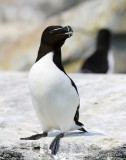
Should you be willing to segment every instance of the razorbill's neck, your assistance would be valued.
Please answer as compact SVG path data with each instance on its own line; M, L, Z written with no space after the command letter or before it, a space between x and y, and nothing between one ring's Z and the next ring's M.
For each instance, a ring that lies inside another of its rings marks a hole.
M38 55L36 61L36 62L40 60L40 59L51 52L53 52L53 61L57 67L65 73L65 71L62 64L61 51L61 47L54 48L50 48L52 47L46 45L42 43L40 46L38 53Z
M36 63L38 61L47 54L52 51L52 48L51 47L46 45L46 44L41 43L40 48L39 46L38 54L36 59Z

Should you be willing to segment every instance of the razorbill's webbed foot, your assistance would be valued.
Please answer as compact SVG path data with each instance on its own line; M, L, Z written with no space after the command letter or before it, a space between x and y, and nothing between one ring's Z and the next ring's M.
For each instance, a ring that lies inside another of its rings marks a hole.
M37 140L43 137L47 137L48 133L46 132L41 133L43 134L36 134L29 137L21 138L19 139L22 140Z
M63 138L64 137L64 133L60 133L60 134L56 136L54 140L52 142L49 149L50 149L52 154L55 155L56 155L59 149L60 138Z

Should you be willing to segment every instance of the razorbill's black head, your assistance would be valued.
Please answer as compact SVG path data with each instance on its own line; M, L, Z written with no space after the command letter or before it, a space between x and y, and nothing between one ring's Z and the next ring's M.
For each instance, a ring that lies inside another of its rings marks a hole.
M57 47L61 47L64 43L66 39L72 36L73 31L71 27L69 26L64 27L60 26L51 26L47 27L44 31L42 35L41 43L43 43L51 47L53 48L51 49L55 49Z
M111 32L107 29L101 29L98 33L97 39L96 42L96 49L94 53L88 58L87 59L82 65L81 70L84 73L106 73L109 69L108 55L111 43Z
M36 62L46 54L52 51L54 52L55 51L61 48L67 38L70 38L72 36L73 32L72 28L70 26L66 26L64 27L60 26L56 25L58 26L50 26L46 28L43 32L41 39L40 47L38 52L38 56L37 57Z
M98 33L97 40L96 44L97 50L101 50L103 52L107 54L110 47L111 41L111 32L107 29L101 29Z

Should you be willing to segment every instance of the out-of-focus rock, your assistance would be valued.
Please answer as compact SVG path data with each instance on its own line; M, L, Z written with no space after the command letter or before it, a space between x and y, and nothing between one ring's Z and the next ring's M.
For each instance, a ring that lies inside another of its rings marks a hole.
M77 62L77 65L73 65L72 69L70 70L73 71L78 70L81 64L81 59L84 58L84 59L92 53L92 49L94 49L95 39L96 34L99 29L107 27L108 28L114 33L121 33L126 32L126 20L125 22L126 14L126 1L124 0L117 1L111 0L105 0L103 1L99 0L95 0L93 1L87 1L61 14L49 19L42 25L32 33L23 37L16 42L5 49L1 54L3 57L0 62L1 66L0 67L2 69L9 70L7 69L14 70L28 70L31 65L34 61L36 57L37 52L40 41L41 34L45 27L49 25L61 24L62 25L68 25L68 24L72 26L74 31L74 36L65 43L62 56L63 56L63 60L66 64L71 61L73 62ZM116 64L119 62L115 63Z
M0 2L0 49L3 48L3 44L6 43L6 44L15 40L23 35L33 31L35 28L44 22L44 20L51 16L55 14L57 14L65 10L70 8L75 5L83 1L84 0L77 0L79 1L73 0L68 1L64 0L55 0L55 2L51 0L23 0L19 1L15 0L6 0L2 1L2 0Z
M28 136L42 132L33 108L31 102L27 81L27 73L0 73L0 138L0 159L3 160L46 160L50 160L55 159L62 160L66 159L71 160L80 160L87 159L85 160L118 159L122 159L122 160L126 158L126 124L126 97L125 99L126 91L126 84L125 86L126 79L126 75L95 75L73 74L70 75L76 83L79 90L80 98L80 121L84 123L88 133L84 134L80 134L76 132L72 133L67 133L61 141L59 151L56 157L53 157L50 153L48 148L50 144L58 132L53 132L49 133L49 137L34 141L21 141L20 138L23 137Z
M70 8L71 7L84 1L85 0L81 0L75 1L77 0L68 0L70 1L64 0L55 0L55 2L51 0L23 0L19 1L15 0L0 0L0 21L6 22L11 21L37 21L37 22L44 18L51 16L65 10Z
M114 70L116 71L114 72L121 73L126 73L126 32L124 33L120 33L113 35L113 43L112 47L114 51L115 66Z

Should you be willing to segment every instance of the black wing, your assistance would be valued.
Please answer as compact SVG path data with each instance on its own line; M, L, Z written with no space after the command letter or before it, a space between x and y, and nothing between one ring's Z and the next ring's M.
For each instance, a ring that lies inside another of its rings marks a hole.
M76 125L80 126L84 126L83 125L80 121L79 123L79 112L80 104L79 104L76 111L74 118L74 120L76 124ZM67 75L71 81L72 86L76 89L78 95L79 97L79 94L76 86L72 79Z
M70 80L72 85L75 89L79 97L79 94L76 86L72 79L68 76L64 69L63 64L62 66L61 55L61 49L57 49L59 50L56 50L53 56L53 61L58 68L66 74L66 77L67 75ZM74 120L76 124L76 125L83 126L83 124L77 120L79 120L79 112L80 104L79 104L76 111L74 118Z

